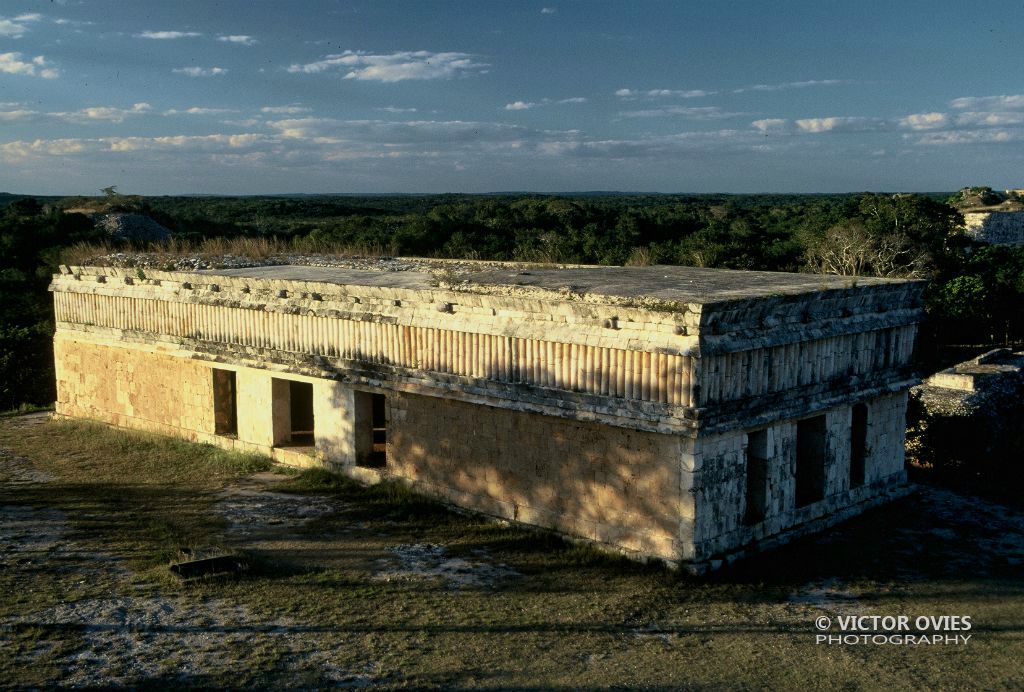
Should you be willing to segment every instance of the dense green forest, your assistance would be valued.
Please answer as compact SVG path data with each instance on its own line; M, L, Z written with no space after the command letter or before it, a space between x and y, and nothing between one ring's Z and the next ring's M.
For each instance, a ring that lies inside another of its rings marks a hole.
M1019 343L1024 339L1024 249L978 245L962 234L962 216L947 201L949 195L861 194L835 195L449 195L238 197L136 197L111 194L101 198L34 199L0 195L0 279L6 297L0 318L0 408L52 402L53 384L50 338L54 326L46 285L65 247L106 238L83 212L130 211L145 214L168 228L182 241L255 236L293 243L297 248L375 254L600 264L678 264L707 267L927 278L927 321L922 330L921 351L925 368L934 366L950 346Z

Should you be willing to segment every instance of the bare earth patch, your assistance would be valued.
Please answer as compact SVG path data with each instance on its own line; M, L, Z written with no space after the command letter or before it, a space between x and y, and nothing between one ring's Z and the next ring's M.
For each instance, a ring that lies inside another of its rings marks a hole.
M392 556L378 560L379 569L372 578L383 581L404 580L411 581L441 579L448 589L476 588L492 588L504 581L519 576L518 572L503 564L494 564L484 550L475 550L472 558L452 557L444 546L433 544L410 544L395 546L389 549Z
M287 475L270 472L260 472L230 485L222 491L216 509L229 523L231 533L237 536L253 537L270 532L274 533L291 532L313 519L321 518L335 513L342 508L338 502L322 496L273 492L273 486L289 479Z

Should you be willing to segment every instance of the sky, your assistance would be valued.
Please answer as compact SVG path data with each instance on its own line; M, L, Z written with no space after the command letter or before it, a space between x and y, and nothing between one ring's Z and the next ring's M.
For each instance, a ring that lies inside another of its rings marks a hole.
M1024 2L765 0L639 2L396 1L132 0L0 0L0 191L30 194L97 194L104 186L135 194L212 194L566 191L728 192L947 191L970 185L1024 188Z

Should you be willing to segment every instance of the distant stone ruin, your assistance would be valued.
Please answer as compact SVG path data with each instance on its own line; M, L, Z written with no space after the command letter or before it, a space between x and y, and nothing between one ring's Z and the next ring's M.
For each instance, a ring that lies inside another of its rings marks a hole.
M983 211L965 212L963 214L965 221L965 232L974 240L990 244L1001 245L1019 246L1024 245L1024 211Z
M964 215L966 234L975 241L989 244L1019 246L1024 244L1024 190L1010 189L1000 192L987 187L965 187L950 200Z
M106 231L113 240L140 243L149 243L166 241L171 235L171 231L147 216L135 213L117 212L101 214L96 219L96 226Z
M57 412L268 455L285 464L323 466L369 483L391 478L460 507L607 545L631 555L704 569L827 526L905 492L904 437L908 389L917 382L911 368L921 297L921 282L656 266L560 268L524 265L484 266L456 283L417 261L405 271L286 266L172 272L104 267L63 267L52 283L56 312Z
M934 457L924 461L939 465L954 465L971 464L977 471L986 466L996 466L1007 461L1019 466L1020 449L1006 449L1013 442L1011 433L1020 431L1024 421L1024 352L1015 353L1002 347L934 374L912 390L912 394L924 409L917 436L921 439L921 452Z

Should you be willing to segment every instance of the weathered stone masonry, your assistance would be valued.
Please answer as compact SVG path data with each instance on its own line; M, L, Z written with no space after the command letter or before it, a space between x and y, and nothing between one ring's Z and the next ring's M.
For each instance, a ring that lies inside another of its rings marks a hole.
M919 285L905 282L751 272L729 272L686 268L482 269L462 284L441 288L429 273L281 267L185 273L73 267L54 277L58 412L272 455L286 464L320 463L366 481L392 476L453 504L611 545L630 553L701 565L832 523L890 496L902 484L904 415L919 302Z

